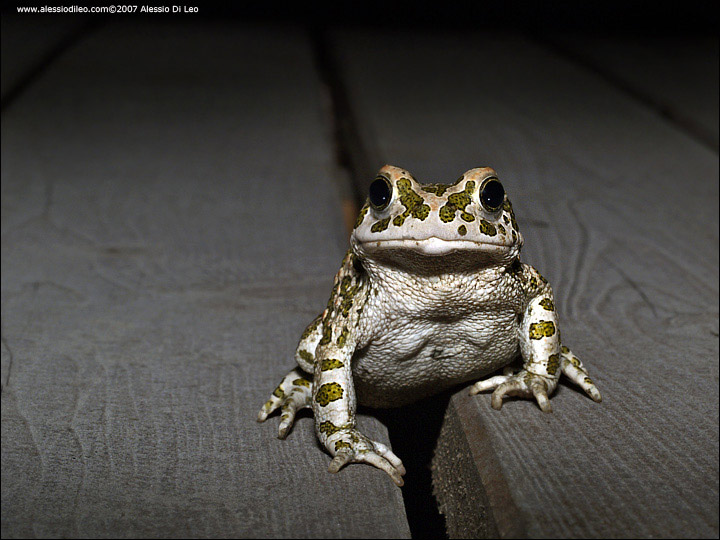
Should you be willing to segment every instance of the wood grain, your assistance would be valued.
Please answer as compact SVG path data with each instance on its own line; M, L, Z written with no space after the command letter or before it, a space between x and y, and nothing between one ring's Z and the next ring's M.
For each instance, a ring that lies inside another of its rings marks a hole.
M659 113L700 141L707 144L717 152L719 131L718 86L718 36L638 36L591 37L566 34L555 34L542 41L555 45L559 52L582 63L645 104L655 108Z
M458 493L473 493L472 477L455 474L459 486L437 488L441 504L455 509L447 521L472 522L459 514L479 511L464 501L489 499L495 527L505 537L520 534L502 524L522 523L527 537L718 537L718 161L716 153L604 78L531 39L481 32L475 35L423 34L342 30L334 34L338 60L363 137L371 138L378 167L387 162L409 169L420 181L449 182L471 167L492 165L499 173L513 204L526 241L522 259L536 266L554 286L564 341L582 358L603 394L603 403L597 405L569 384L561 384L552 400L555 414L545 415L530 401L509 399L500 413L489 408L490 395L468 398L464 388L450 401L467 439L456 451L473 453L482 482L476 497L458 498ZM452 463L437 457L433 465L439 480L453 474ZM498 485L508 485L513 504L506 503ZM485 434L480 442L471 433Z
M305 34L291 27L265 28L148 23L109 25L66 52L2 113L2 537L407 537L409 533L401 495L383 471L354 465L333 476L326 471L330 458L318 447L310 415L303 415L286 441L277 440L277 418L256 424L257 411L292 365L294 348L305 325L323 308L346 242L318 80ZM372 437L388 442L386 432L378 420L362 415L359 425Z

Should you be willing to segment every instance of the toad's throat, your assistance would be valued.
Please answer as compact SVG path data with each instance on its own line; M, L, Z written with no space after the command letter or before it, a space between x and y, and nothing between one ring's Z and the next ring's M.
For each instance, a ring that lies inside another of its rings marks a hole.
M372 252L390 250L409 250L417 252L427 256L438 257L450 254L458 251L462 252L483 251L490 253L495 252L500 253L507 250L509 247L498 243L454 239L456 240L446 240L435 237L431 237L424 239L400 239L369 241L362 244L363 251Z

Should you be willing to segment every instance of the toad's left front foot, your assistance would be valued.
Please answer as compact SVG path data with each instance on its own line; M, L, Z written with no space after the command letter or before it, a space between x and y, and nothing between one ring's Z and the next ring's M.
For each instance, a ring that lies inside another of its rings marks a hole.
M502 408L502 400L505 395L518 396L536 399L541 409L545 412L553 412L548 397L556 389L557 379L536 374L524 369L513 375L510 368L506 368L503 375L495 376L485 380L476 382L470 389L471 395L487 390L494 390L491 401L492 407L498 410ZM560 372L583 389L587 395L597 402L602 402L602 397L583 364L567 347L562 345L560 355Z
M513 375L500 375L475 383L470 390L470 394L474 395L482 391L494 389L491 400L491 405L495 410L500 410L502 406L502 400L505 395L535 398L542 412L552 412L552 407L547 396L553 392L557 384L556 379L535 374L524 369Z

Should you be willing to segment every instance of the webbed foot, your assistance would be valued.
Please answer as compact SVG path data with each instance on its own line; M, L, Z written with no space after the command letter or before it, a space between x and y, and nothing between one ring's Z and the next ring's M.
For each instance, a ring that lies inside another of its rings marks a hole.
M348 428L340 430L328 437L325 445L334 457L328 468L329 472L335 473L348 463L366 463L374 466L384 471L389 475L396 485L401 486L405 483L402 478L406 471L401 461L386 445L368 438L355 429Z
M470 394L474 395L480 392L494 389L491 400L491 406L497 410L501 410L503 397L507 395L523 397L536 400L541 410L548 413L553 411L548 397L558 384L556 379L535 374L524 369L516 374L508 374L495 376L485 380L476 382L470 389Z

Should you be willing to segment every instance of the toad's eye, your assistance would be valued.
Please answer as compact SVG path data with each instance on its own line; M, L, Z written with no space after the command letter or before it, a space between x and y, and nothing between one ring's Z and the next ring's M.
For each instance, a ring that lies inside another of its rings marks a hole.
M392 196L392 188L388 179L383 176L378 176L371 184L369 188L369 199L372 206L375 210L383 210L388 206Z
M491 212L497 211L502 205L504 201L505 193L504 188L497 178L490 177L483 182L480 192L480 199L484 208Z

